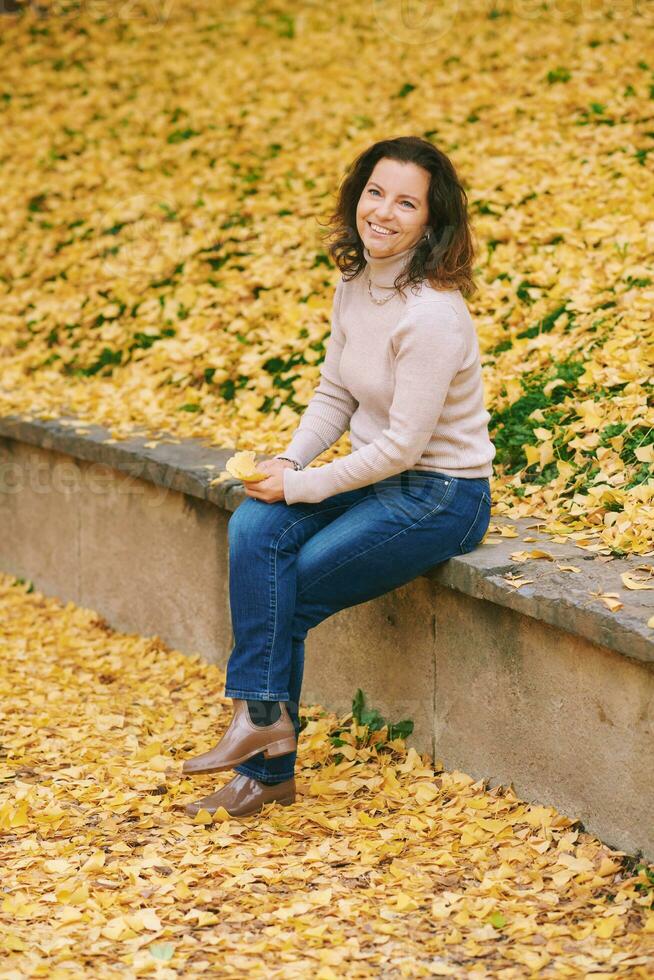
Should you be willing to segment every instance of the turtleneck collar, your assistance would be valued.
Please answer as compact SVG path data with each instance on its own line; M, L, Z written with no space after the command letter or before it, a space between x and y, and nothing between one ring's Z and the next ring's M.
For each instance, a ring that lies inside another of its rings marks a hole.
M381 257L373 257L366 246L363 247L363 252L368 268L373 287L393 287L394 281L407 264L418 243L415 244L398 253Z

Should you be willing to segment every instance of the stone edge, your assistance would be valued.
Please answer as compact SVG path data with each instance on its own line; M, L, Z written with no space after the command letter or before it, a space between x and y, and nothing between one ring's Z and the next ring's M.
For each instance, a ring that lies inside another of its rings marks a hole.
M234 511L245 497L240 481L235 479L210 487L210 481L224 469L225 463L235 450L207 445L200 439L178 439L165 433L155 437L150 433L107 444L110 432L102 426L64 415L54 419L37 419L11 415L0 417L0 437L59 452L75 458L104 465L138 478L207 501L226 510ZM478 548L468 554L454 557L425 576L440 585L506 607L639 661L654 663L654 636L644 620L628 610L621 614L587 606L589 589L565 593L562 588L553 592L537 581L518 590L502 577L523 568L498 552L495 559L488 548ZM579 558L570 545L559 546L557 558ZM158 446L148 448L143 444L158 439ZM74 428L86 430L77 434Z

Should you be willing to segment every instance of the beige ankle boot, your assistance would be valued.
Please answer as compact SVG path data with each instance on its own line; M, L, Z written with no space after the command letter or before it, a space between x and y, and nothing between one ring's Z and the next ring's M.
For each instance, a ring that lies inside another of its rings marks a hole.
M284 703L279 701L281 712L280 719L268 726L255 726L250 719L246 700L233 699L234 713L229 726L221 739L214 748L200 755L184 761L182 770L183 774L195 774L208 773L230 769L263 751L266 758L270 758L296 751L297 743L292 720Z

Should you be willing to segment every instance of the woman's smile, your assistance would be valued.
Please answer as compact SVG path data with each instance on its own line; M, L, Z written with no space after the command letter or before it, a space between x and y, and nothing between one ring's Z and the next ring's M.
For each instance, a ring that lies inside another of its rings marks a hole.
M397 233L392 229L387 229L380 225L374 222L368 221L368 225L369 224L374 234L378 235L381 237L388 237Z

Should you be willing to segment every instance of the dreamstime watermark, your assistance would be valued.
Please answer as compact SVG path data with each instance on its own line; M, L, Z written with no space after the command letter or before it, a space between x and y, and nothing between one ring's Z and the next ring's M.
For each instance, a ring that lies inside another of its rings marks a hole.
M37 495L53 494L68 496L81 493L89 493L93 495L133 495L142 497L145 507L158 507L163 503L171 488L154 483L148 475L148 460L135 468L135 472L124 473L102 463L89 463L82 466L71 460L60 460L53 463L32 459L26 464L13 459L9 454L1 454L0 459L0 495L10 496L28 491Z
M441 39L455 27L461 0L371 0L372 11L376 25L393 40L402 44L429 45Z
M155 194L138 193L119 200L110 206L101 219L99 228L101 247L100 251L101 269L107 277L123 280L141 281L144 275L150 274L155 278L163 268L157 260L162 259L166 237L166 224L174 220L176 216L174 205Z
M410 525L420 520L432 511L436 511L445 501L453 477L433 471L422 471L413 467L374 483L372 487L374 497L398 522Z
M105 0L0 0L0 13L32 13L41 19L78 14L83 14L95 20L142 24L151 28L160 28L166 25L171 16L177 0Z
M497 0L486 0L489 14L496 9L498 13L513 16L524 20L573 19L578 23L607 20L618 20L622 17L637 14L651 14L651 0Z
M395 41L403 45L427 46L441 40L462 23L485 18L492 22L496 17L500 23L503 17L544 22L570 20L576 23L608 21L617 22L636 15L650 19L654 16L654 6L650 0L485 0L475 5L473 13L468 13L461 0L370 0L374 22L378 28Z

